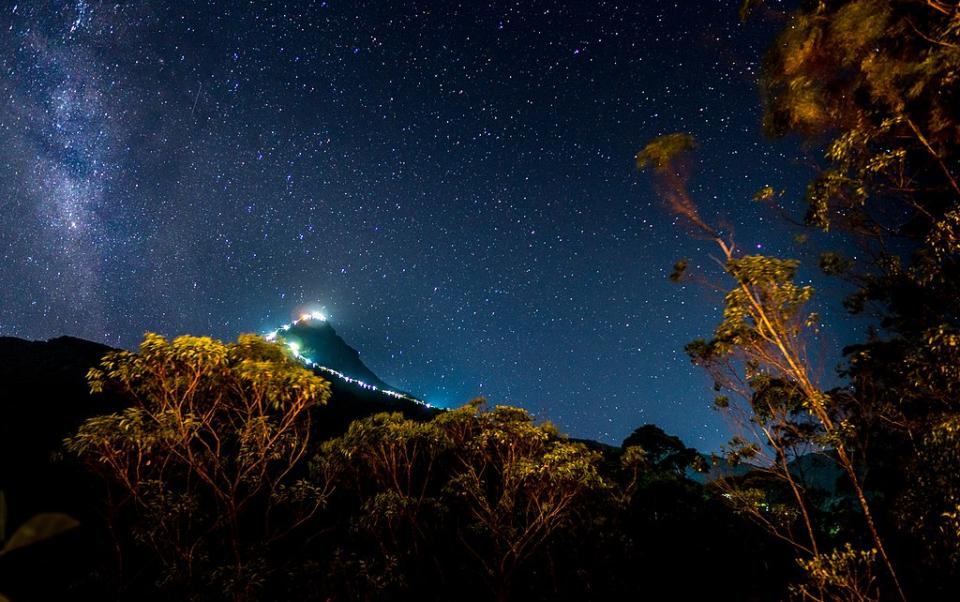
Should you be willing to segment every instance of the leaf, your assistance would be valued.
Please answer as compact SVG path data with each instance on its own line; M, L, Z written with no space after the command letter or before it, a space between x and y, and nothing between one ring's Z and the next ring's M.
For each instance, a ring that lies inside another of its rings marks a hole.
M692 150L697 146L695 140L691 135L683 133L674 133L656 138L636 155L636 163L639 170L651 169L658 171L669 170L676 158L685 152Z
M686 259L681 259L674 264L673 271L670 275L669 280L676 283L681 281L688 266L689 261Z
M18 548L33 544L54 537L79 526L79 521L63 513L41 513L32 517L18 529L13 534L1 552L0 556Z
M776 193L775 189L771 186L767 185L754 194L753 200L757 202L765 202L773 199Z

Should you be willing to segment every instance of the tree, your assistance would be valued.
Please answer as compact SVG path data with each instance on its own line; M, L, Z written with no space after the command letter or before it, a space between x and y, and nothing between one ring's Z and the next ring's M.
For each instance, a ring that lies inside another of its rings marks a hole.
M907 485L898 499L898 514L905 529L920 541L925 552L924 562L947 575L955 574L960 563L960 519L960 448L960 416L950 416L938 424L932 425L919 442L916 457L908 466L914 470L908 473Z
M944 436L960 414L960 374L955 370L957 356L950 344L960 330L956 299L960 296L960 53L960 5L938 0L834 0L802 3L766 54L761 82L766 130L774 136L797 134L823 152L823 166L807 189L807 222L816 228L840 230L861 247L854 262L828 253L821 263L824 271L849 279L856 288L845 304L855 314L872 309L880 319L865 341L847 348L849 389L837 400L858 428L849 446L872 447L874 482L893 503L889 512L898 519L902 535L913 534L933 563L934 580L918 574L916 582L956 581L957 565L944 560L960 556L960 542L941 536L943 514L950 510L949 496L923 494L933 482L937 492L956 491L960 482L948 459L960 455L960 441Z
M421 572L427 572L436 581L439 571L436 555L437 536L428 527L446 509L441 498L445 475L442 470L441 461L450 444L449 438L435 421L421 422L404 418L401 413L381 413L352 422L344 435L325 442L314 464L323 464L327 473L334 475L341 490L353 493L353 500L360 506L356 524L374 543L381 553L382 566L391 568L400 561L408 561L398 566L408 580ZM378 584L384 576L370 575Z
M103 476L111 487L112 515L129 506L135 516L134 537L154 551L165 569L168 580L186 587L212 585L237 600L253 598L256 584L264 578L263 549L301 525L318 509L327 494L323 486L294 478L294 472L308 450L312 408L328 401L330 384L303 368L281 347L253 335L241 335L236 343L225 344L208 338L181 336L172 341L148 332L136 353L122 351L109 353L87 375L93 393L114 390L127 397L132 405L122 412L88 419L66 443L67 449L81 457L89 468ZM208 562L222 559L226 565L209 567Z
M678 437L666 434L661 428L652 424L646 424L634 430L622 443L622 449L640 448L645 465L657 473L683 478L688 467L698 468L702 459L696 449L686 447ZM637 455L637 450L630 455Z
M828 168L812 183L808 193L810 222L827 228L835 218L866 229L884 226L884 219L898 215L899 226L929 230L960 197L957 175L956 151L960 138L956 129L960 96L956 85L960 60L960 16L955 5L935 0L916 2L905 0L838 0L803 3L766 54L761 81L765 109L764 125L768 133L777 136L795 132L807 137L827 136ZM898 205L908 212L877 212L881 205Z
M829 554L818 555L808 560L800 560L799 564L807 576L807 581L790 589L799 601L822 602L837 600L847 600L851 602L877 602L879 597L876 579L872 572L876 550L860 551L853 549L849 543L843 548L834 550Z
M462 543L482 567L491 584L497 600L508 600L514 580L522 566L573 518L581 501L591 492L606 486L598 471L599 455L586 449L583 445L563 440L551 425L536 425L524 409L497 405L492 411L482 411L479 400L462 408L439 416L434 420L452 440L454 456L453 473L447 489L463 510L464 520L458 529Z
M807 222L820 229L841 229L862 245L861 259L844 270L859 288L848 307L860 312L867 304L884 314L883 327L911 338L944 323L958 325L953 300L958 295L960 190L957 177L960 172L960 16L955 5L939 1L877 0L837 0L829 2L804 2L765 56L761 80L765 130L775 136L797 133L823 150L824 165L807 188Z
M653 141L636 156L640 168L651 168L669 193L664 197L672 211L687 220L702 235L712 240L723 253L722 267L734 286L725 296L723 319L710 339L694 341L686 349L694 362L704 366L715 375L725 374L718 381L718 388L728 387L744 395L750 406L748 416L762 434L762 442L774 449L776 474L790 486L809 539L809 546L805 546L793 537L787 539L800 550L816 557L819 553L810 513L801 488L790 469L784 446L796 432L779 428L792 411L785 403L798 407L822 434L822 443L831 447L854 490L870 534L900 596L904 598L896 572L883 544L848 444L851 425L832 401L817 385L811 363L806 353L806 340L816 318L803 311L813 292L812 287L796 285L795 278L798 262L756 255L741 255L733 242L701 218L671 157L691 149L693 144L677 145L668 137ZM736 441L736 454L761 452L762 446ZM772 384L788 395L763 398L763 391ZM719 405L729 407L728 399ZM777 416L771 426L770 416Z

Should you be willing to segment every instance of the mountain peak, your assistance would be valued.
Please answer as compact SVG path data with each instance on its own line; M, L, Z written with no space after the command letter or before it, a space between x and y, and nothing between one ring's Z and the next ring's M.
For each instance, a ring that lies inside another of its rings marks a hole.
M360 386L378 389L386 393L415 400L412 396L399 391L382 380L361 361L359 352L348 344L338 335L330 322L324 314L317 312L303 314L297 319L266 335L267 340L283 339L294 354L311 367L349 380L356 381Z

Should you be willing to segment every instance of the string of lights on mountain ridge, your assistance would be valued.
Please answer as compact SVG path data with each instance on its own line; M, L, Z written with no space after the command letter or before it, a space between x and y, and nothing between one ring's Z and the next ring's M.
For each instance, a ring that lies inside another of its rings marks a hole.
M425 401L416 398L408 394L378 387L347 375L332 368L319 364L301 353L301 345L294 341L286 341L286 346L296 358L307 366L333 376L345 382L359 387L363 389L380 393L394 398L410 401L428 407L435 407ZM294 326L301 324L307 324L311 322L326 322L326 316L320 312L303 313L299 318L289 323L284 324L276 330L265 333L264 338L268 341L277 341L283 333L288 331Z

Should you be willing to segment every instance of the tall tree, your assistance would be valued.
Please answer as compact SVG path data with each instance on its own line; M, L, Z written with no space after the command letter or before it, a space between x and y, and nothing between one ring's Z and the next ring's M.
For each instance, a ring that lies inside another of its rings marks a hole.
M675 134L654 140L637 154L637 166L642 169L653 169L669 208L687 221L701 235L713 241L723 254L722 267L734 286L725 296L723 319L710 339L695 341L687 349L694 362L705 366L717 375L717 366L726 366L730 377L717 383L743 392L740 382L748 389L747 400L751 405L751 422L760 426L762 442L775 450L775 461L781 466L777 473L790 487L809 536L809 548L790 538L792 543L809 554L818 555L816 537L804 495L786 460L783 450L785 440L783 431L765 427L769 422L767 415L771 409L784 403L798 403L806 417L822 432L823 442L834 450L839 464L848 477L863 512L867 528L900 596L904 598L897 575L880 535L845 433L851 427L832 400L817 384L814 370L806 352L806 340L814 319L803 310L813 293L812 287L795 284L796 261L739 253L733 241L701 218L696 204L690 197L676 161L695 145L689 135ZM772 404L761 396L771 383L790 393ZM738 445L740 454L760 447ZM779 408L780 415L789 409Z
M147 334L137 353L123 351L108 353L88 377L93 393L111 389L127 397L132 405L123 412L88 419L65 445L110 484L116 511L129 507L135 515L135 538L147 544L157 555L171 579L190 589L210 584L237 600L254 598L257 583L264 579L263 548L303 523L319 507L326 493L320 485L292 478L292 472L308 451L312 407L325 403L330 396L329 383L303 368L281 347L253 335L242 335L236 343L225 344L208 338L182 336L170 341L156 334ZM224 558L226 571L203 563L218 556ZM283 505L295 510L277 513Z
M357 526L379 549L383 567L397 564L408 584L422 574L428 579L439 580L442 565L437 557L437 532L430 528L439 526L438 516L444 512L442 492L446 476L442 462L451 440L435 421L420 422L404 418L401 413L380 413L353 422L342 436L324 442L317 461L335 475L341 489L350 491L359 507Z
M807 221L814 227L843 231L863 247L854 262L828 253L822 262L825 271L849 278L857 288L846 303L853 312L874 311L880 316L877 332L848 349L850 389L841 400L858 425L856 445L872 444L874 483L890 499L899 501L891 510L905 532L918 537L942 583L958 576L960 549L958 539L941 537L957 498L948 492L960 489L960 480L949 459L960 455L960 441L950 435L960 413L960 379L954 347L960 333L960 124L960 3L937 0L835 0L802 2L766 55L761 82L767 132L776 136L797 134L823 152L823 167L807 189ZM915 581L935 581L917 575Z
M447 488L463 511L466 520L460 526L461 541L483 568L497 600L508 600L519 569L538 552L575 516L578 506L590 492L603 488L605 483L598 470L599 455L586 449L583 444L566 441L549 425L536 425L526 410L498 405L490 411L482 411L480 403L474 403L434 419L451 438L455 457L452 478Z

